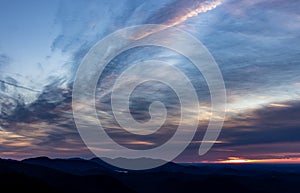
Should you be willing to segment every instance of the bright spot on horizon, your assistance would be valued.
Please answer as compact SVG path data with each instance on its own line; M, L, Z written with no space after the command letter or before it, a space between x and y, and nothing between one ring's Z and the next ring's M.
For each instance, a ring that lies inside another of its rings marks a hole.
M210 163L225 164L241 164L245 163L262 164L299 164L300 162L300 157L290 158L282 158L264 159L249 159L237 157L228 157L227 160L222 160L210 162L209 161L207 162L206 161L202 163Z
M228 157L228 160L219 161L218 163L245 163L254 162L252 160L244 159L236 157Z

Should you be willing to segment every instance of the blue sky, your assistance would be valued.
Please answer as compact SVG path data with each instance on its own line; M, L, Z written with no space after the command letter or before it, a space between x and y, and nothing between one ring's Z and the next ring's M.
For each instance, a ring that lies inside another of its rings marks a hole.
M177 22L203 2L194 0L180 1L143 1L139 0L87 1L80 0L70 1L34 1L2 0L0 5L0 125L1 157L21 158L43 155L58 157L92 157L91 153L83 144L74 125L71 106L72 85L76 71L85 54L95 43L114 31L128 26L151 23L172 25L191 34L200 40L209 50L218 64L223 75L227 91L227 115L219 141L207 155L200 157L196 153L203 134L203 126L199 125L199 131L193 142L177 160L182 161L198 161L226 159L230 157L240 157L250 159L285 159L291 157L300 158L299 138L300 123L298 119L300 107L300 13L300 2L295 0L243 0L205 1L209 5L218 2L215 7ZM207 87L203 79L188 62L168 50L153 51L147 47L136 52L139 59L146 58L151 54L154 58L172 62L189 76L198 90L199 103L203 104L204 111L209 108ZM128 62L136 61L127 57L126 53L116 60L116 66L112 65L103 79L105 83L103 90L107 92L113 83L112 75L119 75ZM98 100L103 100L103 107L107 104L106 95Z

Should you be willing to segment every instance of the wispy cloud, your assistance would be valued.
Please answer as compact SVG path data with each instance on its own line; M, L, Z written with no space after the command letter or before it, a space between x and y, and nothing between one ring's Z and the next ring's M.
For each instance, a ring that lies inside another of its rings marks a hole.
M153 24L151 23L161 24L161 26L157 27L153 27L150 31L146 32L142 32L137 34L132 38L134 39L140 39L152 34L158 32L167 28L175 26L181 24L190 18L197 16L201 13L205 13L206 12L214 9L218 6L222 4L222 0L209 0L201 2L197 1L189 0L184 2L179 0L171 3L167 5L163 8L161 9L155 14L150 18L148 19L147 23Z

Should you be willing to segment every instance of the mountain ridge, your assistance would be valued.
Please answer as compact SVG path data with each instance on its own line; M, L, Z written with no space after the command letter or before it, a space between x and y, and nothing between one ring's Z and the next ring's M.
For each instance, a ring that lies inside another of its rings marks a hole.
M241 165L233 164L180 164L171 162L157 168L148 170L138 171L119 169L105 166L109 165L99 158L84 159L80 158L69 158L65 159L59 158L38 157L26 159L19 161L7 159L0 159L0 185L13 193L21 191L38 192L75 193L118 192L122 192L129 193L133 192L148 193L153 192L176 193L210 192L251 193L293 193L297 190L300 179L300 165L257 165L245 164Z

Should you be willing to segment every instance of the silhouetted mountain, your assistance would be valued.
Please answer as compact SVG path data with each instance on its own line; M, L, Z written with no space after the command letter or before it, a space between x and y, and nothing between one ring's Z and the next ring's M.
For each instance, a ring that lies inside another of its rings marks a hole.
M297 193L300 180L300 165L242 164L184 164L168 163L157 168L141 171L132 171L113 167L98 158L87 160L78 158L66 159L52 159L45 157L38 157L21 161L7 160L0 159L0 184L5 192L12 193L24 191L27 192L80 193L109 192L132 192L151 193L155 192L174 193L182 192L187 193L199 192L246 193Z
M37 157L39 158L34 158L26 159L22 161L24 163L43 166L61 171L72 174L79 175L86 175L105 174L110 172L112 171L102 166L101 165L91 161L78 158L74 159L50 159L46 157Z
M124 185L118 180L112 176L106 175L75 175L71 173L65 172L41 165L54 165L51 163L51 159L43 157L44 158L36 158L21 162L6 160L0 160L0 179L5 179L0 181L1 187L6 186L6 193L12 193L24 191L25 192L52 192L75 193L85 193L108 192L134 192ZM63 160L74 166L67 166L70 168L75 168L78 166L78 162L74 162L74 160ZM56 162L61 166L62 166L61 162L66 163L61 160ZM89 162L82 162L81 167L85 167L84 165ZM28 161L33 163L24 163ZM34 161L38 164L33 164ZM42 162L45 161L45 164Z

